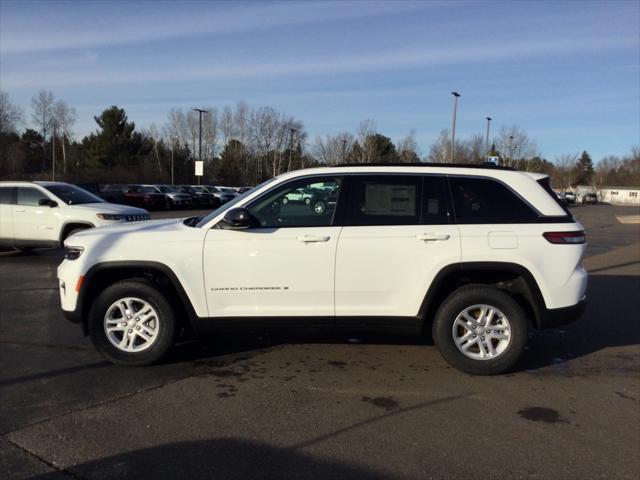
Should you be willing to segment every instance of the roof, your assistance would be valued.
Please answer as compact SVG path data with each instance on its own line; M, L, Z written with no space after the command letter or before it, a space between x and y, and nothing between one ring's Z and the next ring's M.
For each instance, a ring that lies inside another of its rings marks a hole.
M399 163L349 163L333 165L332 168L343 167L428 167L451 168L474 168L498 170L514 170L512 167L498 166L490 162L486 162L482 164L443 163L424 162L406 163Z

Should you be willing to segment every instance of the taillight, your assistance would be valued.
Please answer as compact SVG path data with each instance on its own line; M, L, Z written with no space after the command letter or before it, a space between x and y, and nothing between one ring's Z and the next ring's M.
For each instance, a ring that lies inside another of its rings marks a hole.
M553 244L584 244L586 240L585 231L572 231L570 232L547 232L543 233L544 238L548 241Z

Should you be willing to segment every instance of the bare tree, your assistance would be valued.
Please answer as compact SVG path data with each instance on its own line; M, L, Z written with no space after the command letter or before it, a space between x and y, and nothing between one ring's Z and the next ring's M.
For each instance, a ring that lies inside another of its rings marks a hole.
M376 149L374 138L377 128L375 121L371 119L365 119L358 125L357 136L358 142L360 146L360 158L356 158L355 160L360 163L369 163L373 161Z
M417 143L415 136L416 135L414 130L411 130L408 135L400 140L397 145L397 149L399 156L400 161L404 163L413 163L419 161L419 151Z
M524 162L526 170L528 171L531 159L538 154L538 149L535 140L529 138L526 132L516 125L508 127L502 127L499 133L497 147L501 155L504 165L514 167L518 161Z
M225 106L220 116L220 128L222 135L223 141L225 145L232 139L235 137L235 131L234 118L232 110L230 106Z
M555 163L559 187L564 191L573 184L575 177L575 167L578 158L578 154L563 154L555 158Z
M468 160L470 163L479 164L483 163L485 161L486 151L486 145L485 138L481 134L477 134L472 136L467 143Z
M0 91L0 134L13 132L17 129L17 125L22 121L22 110L10 101L9 96L6 92Z
M49 91L41 90L37 96L32 98L31 104L32 108L32 121L39 128L42 133L43 138L42 149L43 156L42 157L42 167L44 171L46 168L46 136L48 129L52 126L54 102L54 95Z
M73 135L72 128L76 120L76 109L68 106L63 100L59 100L55 105L53 109L53 117L55 123L60 130L62 137L63 170L63 173L66 173L66 141L70 140Z

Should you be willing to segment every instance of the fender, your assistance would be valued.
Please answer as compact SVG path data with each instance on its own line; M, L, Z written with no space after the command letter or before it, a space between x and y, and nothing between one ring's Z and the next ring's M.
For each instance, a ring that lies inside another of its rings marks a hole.
M76 306L75 312L67 312L67 316L73 319L77 322L85 322L88 305L85 305L86 295L91 288L92 282L96 275L107 270L117 271L120 270L148 270L161 272L167 278L177 294L184 308L187 315L187 320L190 325L197 316L191 300L184 289L181 283L172 269L163 263L151 261L108 261L95 264L84 274L85 279L79 291Z
M462 262L443 267L437 274L428 289L419 310L418 315L421 318L426 319L428 315L434 314L434 311L443 299L438 297L441 289L450 276L464 272L469 272L487 270L498 272L512 273L516 274L523 279L528 291L525 295L531 306L535 316L534 320L537 327L541 327L540 319L547 310L545 302L537 283L534 277L527 268L515 263L505 262Z

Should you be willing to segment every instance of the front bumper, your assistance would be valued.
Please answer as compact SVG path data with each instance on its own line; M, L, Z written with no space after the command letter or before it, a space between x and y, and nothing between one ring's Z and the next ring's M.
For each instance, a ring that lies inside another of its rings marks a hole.
M586 296L583 296L577 304L566 307L554 309L546 309L546 308L539 312L537 320L537 325L540 330L548 329L575 322L580 318L586 309L587 301Z

